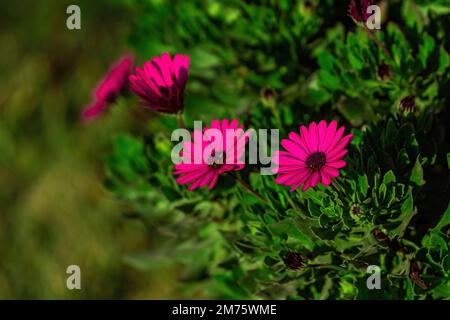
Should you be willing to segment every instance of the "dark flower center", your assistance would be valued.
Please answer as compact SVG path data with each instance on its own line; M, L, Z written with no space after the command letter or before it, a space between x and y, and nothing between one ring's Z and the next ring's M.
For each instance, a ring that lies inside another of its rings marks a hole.
M326 163L326 157L325 153L321 152L314 152L307 157L306 161L306 165L311 173L321 169Z
M222 158L222 163L218 163L214 162L210 164L208 164L208 167L212 169L218 169L222 167L225 160L225 152L220 152L220 157L219 155L218 159ZM215 150L213 150L211 156L211 157L216 158L215 154Z
M361 208L359 204L355 204L352 208L352 210L353 214L358 215L360 215L362 213Z
M293 270L297 270L302 268L306 266L305 262L306 258L301 254L296 252L289 252L283 259L283 261L288 268Z
M222 164L217 163L214 163L207 165L210 166L208 167L214 169L218 169L222 167L224 165Z

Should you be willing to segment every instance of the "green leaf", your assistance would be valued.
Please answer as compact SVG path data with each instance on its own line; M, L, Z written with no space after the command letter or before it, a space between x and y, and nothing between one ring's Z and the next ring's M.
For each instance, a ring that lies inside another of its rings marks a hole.
M448 251L448 249L446 241L440 236L436 234L430 233L432 234L427 234L423 237L422 241L422 245L428 249L432 249L431 250L435 249L443 251L443 252Z
M359 189L363 197L366 198L367 196L367 190L369 190L369 180L367 179L367 175L362 175L364 176L358 176L358 181Z
M341 80L337 77L329 72L323 69L319 71L319 79L326 88L333 90L339 90L341 87Z
M327 71L332 72L336 60L333 56L333 55L326 51L323 51L319 53L318 58L318 63L320 67Z
M380 202L383 202L386 196L387 188L385 184L383 183L382 183L379 188L378 191L379 198Z
M392 118L390 118L387 123L386 134L386 139L389 141L396 138L398 133L398 130Z
M441 45L439 53L439 73L443 74L447 69L450 65L450 57L446 50Z
M436 233L440 231L441 229L450 224L450 202L446 210L438 223L431 231Z
M393 182L396 182L396 178L394 172L391 170L390 170L384 175L383 180L383 184L388 185Z
M415 164L411 173L410 180L410 181L415 183L416 185L421 186L425 184L426 182L423 178L423 169L421 163L420 165L419 157L417 157Z
M192 65L191 68L198 69L206 69L215 67L220 65L221 61L219 57L213 54L207 50L202 48L197 47L190 52L191 61Z
M414 209L414 205L412 193L412 187L410 187L408 191L408 195L401 207L401 213L399 217L392 220L395 221L400 222L400 225L393 230L388 233L391 238L396 237L402 237L412 218L417 212L418 211Z
M413 201L412 192L412 188L410 187L408 191L408 193L407 197L403 203L401 207L401 214L407 214L413 211L414 204Z
M435 42L433 38L427 34L426 33L423 37L422 41L422 45L420 46L418 55L423 68L427 67L427 61L429 57L433 51L435 47Z
M315 246L313 237L311 237L311 234L305 233L300 229L296 227L296 224L292 222L296 219L294 218L288 218L276 223L269 226L274 234L281 237L286 236L288 237L288 240L296 240L304 246L310 250L314 249Z
M432 295L434 299L448 299L448 298L450 295L450 280L446 280L444 283L436 287L432 290Z

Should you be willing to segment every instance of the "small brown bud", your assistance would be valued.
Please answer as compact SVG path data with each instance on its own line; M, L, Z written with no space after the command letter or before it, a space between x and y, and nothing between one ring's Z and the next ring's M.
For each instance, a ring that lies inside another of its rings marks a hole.
M288 268L294 270L298 270L304 268L306 265L306 257L299 253L295 252L289 252L283 259L283 261Z
M400 102L400 110L406 112L414 112L416 111L415 96L409 96L402 98Z
M384 63L377 66L377 73L378 77L382 80L388 80L392 78L392 74L390 66L387 64Z
M413 261L411 263L409 277L410 275L411 280L421 288L421 289L426 290L428 287L424 280L421 277L421 271L417 262Z
M375 238L381 242L385 242L389 241L389 240L388 236L381 231L382 230L376 229L371 233L373 234Z

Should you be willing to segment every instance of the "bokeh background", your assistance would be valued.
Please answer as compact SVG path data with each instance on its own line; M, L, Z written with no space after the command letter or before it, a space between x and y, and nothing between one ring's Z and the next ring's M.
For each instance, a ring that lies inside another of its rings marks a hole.
M126 49L126 36L129 26L129 12L110 1L0 1L0 8L0 160L0 298L41 299L124 298L173 298L179 296L173 287L175 270L166 269L147 271L128 267L123 260L124 253L138 250L147 246L148 240L141 224L123 220L118 202L103 188L103 155L107 153L115 136L130 129L130 105L117 107L106 118L84 125L79 122L79 115L84 105L88 103L92 90L111 64L121 56ZM82 290L67 290L66 285L66 267L72 264L80 265ZM66 6L77 3L81 8L81 30L66 29Z

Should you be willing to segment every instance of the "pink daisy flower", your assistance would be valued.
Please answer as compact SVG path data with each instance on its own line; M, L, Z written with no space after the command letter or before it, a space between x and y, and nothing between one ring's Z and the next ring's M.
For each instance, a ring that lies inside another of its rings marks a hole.
M220 122L218 119L212 121L210 129L218 129L222 134L222 141L218 141L214 147L211 147L211 142L215 139L203 138L203 133L199 131L194 131L194 141L185 142L183 146L183 150L180 154L183 162L175 165L174 175L180 175L176 180L179 184L190 184L188 190L193 190L208 185L211 190L214 187L218 179L219 175L236 170L240 170L244 168L243 158L245 155L245 146L248 140L248 134L244 132L242 125L238 127L238 120L235 119L230 122L226 118ZM229 134L234 134L233 139L227 143L227 129ZM195 162L195 152L198 152L197 156L200 161ZM203 154L211 155L209 159L204 159ZM204 132L209 129L205 127Z
M279 173L276 183L292 187L291 192L303 185L301 190L306 191L309 187L313 188L320 182L327 187L330 184L331 180L339 176L339 169L345 166L346 162L342 159L347 152L346 146L351 140L353 136L351 133L343 137L345 128L341 127L337 130L337 122L333 120L328 126L323 119L318 125L314 122L310 123L309 127L303 126L300 127L300 135L295 132L289 133L289 139L282 139L281 144L287 151L277 151L272 159L279 166L274 169L274 173Z
M134 93L140 97L143 105L158 112L169 113L177 113L181 111L184 105L184 92L186 83L188 78L189 62L189 55L176 54L172 60L168 53L164 53L159 57L155 57L150 61L144 63L143 68L136 67L134 74L130 75L129 79L131 84L130 88Z
M94 91L91 103L85 107L82 113L82 117L83 121L87 121L102 115L107 108L117 97L126 86L128 81L128 77L134 60L132 56L127 54L120 58L118 62L112 67L110 69L105 76L100 82Z

